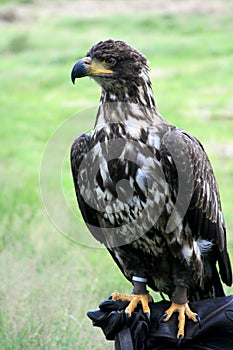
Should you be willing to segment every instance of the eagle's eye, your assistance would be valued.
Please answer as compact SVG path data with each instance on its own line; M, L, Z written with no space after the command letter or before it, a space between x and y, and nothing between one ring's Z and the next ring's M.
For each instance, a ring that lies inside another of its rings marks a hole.
M108 57L110 58L106 58L104 61L104 63L108 65L109 66L114 66L116 64L117 60L113 57Z

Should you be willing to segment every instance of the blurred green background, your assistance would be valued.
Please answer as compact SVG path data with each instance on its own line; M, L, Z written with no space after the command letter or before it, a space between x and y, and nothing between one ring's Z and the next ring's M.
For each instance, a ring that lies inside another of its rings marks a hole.
M47 144L57 130L63 130L61 124L73 115L77 115L77 131L74 123L70 131L64 137L68 143L60 144L49 153L48 162L44 164L46 175L45 191L49 191L50 205L69 229L69 236L78 232L85 235L80 217L70 223L57 197L56 186L52 186L53 179L61 179L53 163L53 156L63 160L61 187L72 211L77 213L67 151L75 135L88 130L94 122L100 92L98 86L88 79L81 79L74 87L70 80L70 71L75 61L84 56L90 46L102 39L112 38L125 40L145 54L150 61L152 82L159 111L168 120L196 136L204 145L212 162L219 185L228 232L228 242L232 257L233 251L233 202L233 138L233 102L232 97L233 79L232 2L216 0L206 4L201 0L185 1L98 1L32 1L28 0L14 1L0 0L0 94L1 174L0 271L0 343L2 349L70 349L111 349L114 345L105 341L101 332L93 327L85 315L87 310L97 307L98 303L114 291L131 292L131 286L123 277L105 250L78 245L63 236L50 220L42 201L39 179L42 158ZM225 288L228 294L233 292L233 288Z

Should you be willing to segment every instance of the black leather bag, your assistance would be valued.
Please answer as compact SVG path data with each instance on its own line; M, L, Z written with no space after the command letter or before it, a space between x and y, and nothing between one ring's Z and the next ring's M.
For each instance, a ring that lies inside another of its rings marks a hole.
M98 310L90 311L87 314L92 321L93 325L101 328L107 340L115 340L115 350L171 350L177 348L177 341L176 336L178 323L176 314L167 322L161 322L159 325L159 320L171 303L164 301L150 304L151 315L149 321L139 306L128 319L123 311L129 302L115 301L108 299L101 303ZM209 299L196 302L190 302L191 311L197 312L201 319L201 329L198 323L194 323L187 319L185 329L185 336L178 349L195 350L233 350L233 296Z

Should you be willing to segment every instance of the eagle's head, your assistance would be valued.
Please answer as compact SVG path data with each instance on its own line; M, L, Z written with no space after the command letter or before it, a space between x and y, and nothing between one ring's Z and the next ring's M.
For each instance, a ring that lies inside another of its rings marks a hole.
M151 86L148 74L149 70L145 56L135 49L127 44L123 41L110 39L108 40L99 42L88 51L85 57L76 62L72 70L71 77L73 83L75 83L75 79L87 76L92 78L101 85L103 93L108 95L114 96L114 100L138 102L137 98L140 93L140 89L146 85L151 88Z

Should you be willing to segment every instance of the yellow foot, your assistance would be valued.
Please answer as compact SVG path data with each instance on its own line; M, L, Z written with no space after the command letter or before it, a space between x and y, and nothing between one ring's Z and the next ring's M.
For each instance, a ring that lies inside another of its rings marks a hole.
M166 322L170 319L173 314L173 313L178 312L178 321L179 321L178 325L178 329L177 338L179 339L184 337L185 320L185 316L186 316L194 322L196 323L199 319L197 314L191 311L188 305L188 303L180 304L172 303L171 307L165 311L165 313L166 317L162 319L165 323Z
M125 308L125 313L131 316L132 312L134 311L138 304L141 304L144 313L150 315L150 309L148 305L149 302L152 302L152 297L148 294L135 294L127 295L119 293L112 293L112 299L115 300L129 301L130 302L126 309Z

